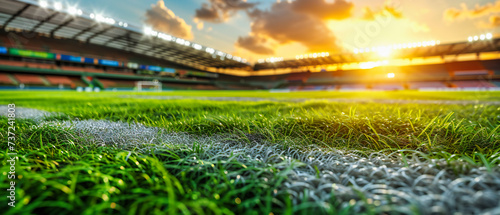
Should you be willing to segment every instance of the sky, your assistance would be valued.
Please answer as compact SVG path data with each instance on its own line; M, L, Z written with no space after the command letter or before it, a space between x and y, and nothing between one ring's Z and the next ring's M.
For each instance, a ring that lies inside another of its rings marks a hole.
M245 58L251 62L270 57L294 58L298 55L318 52L340 53L349 52L354 49L403 43L438 40L442 43L459 42L466 41L469 36L491 33L498 37L500 22L500 0L350 0L175 0L66 0L77 4L85 11L102 13L121 21L125 21L138 26L148 26L158 31L166 33Z

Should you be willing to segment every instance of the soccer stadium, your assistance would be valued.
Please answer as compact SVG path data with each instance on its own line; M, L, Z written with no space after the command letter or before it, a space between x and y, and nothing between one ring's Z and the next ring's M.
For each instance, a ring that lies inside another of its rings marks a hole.
M140 1L0 0L0 115L1 127L0 206L3 214L371 214L500 214L500 5L500 1L488 0L464 3L447 0L433 7L434 2L317 0L259 1L250 0Z

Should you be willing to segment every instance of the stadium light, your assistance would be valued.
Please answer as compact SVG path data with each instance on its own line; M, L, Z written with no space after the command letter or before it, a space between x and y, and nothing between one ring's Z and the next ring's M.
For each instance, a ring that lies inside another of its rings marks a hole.
M74 16L78 15L82 15L83 13L83 11L73 6L74 7L68 7L67 11L68 11L69 14Z
M387 75L387 79L388 78L390 79L395 78L395 74L393 73L388 73Z
M487 39L492 39L493 37L494 36L490 33L486 34L486 36Z
M54 9L55 9L59 11L63 9L63 6L61 2L54 2Z
M479 37L478 36L474 36L474 41L478 41L479 39Z
M39 6L43 8L47 8L49 5L47 1L42 0L40 1L39 2Z
M391 54L391 50L386 48L382 48L377 51L377 52L380 57L389 57Z
M181 45L183 45L185 41L184 39L178 38L176 39L176 43L177 43Z
M228 59L232 59L234 57L230 54L227 54L226 57Z
M210 54L214 54L215 52L216 51L212 48L207 47L205 51Z
M486 39L486 35L485 34L481 34L480 36L480 40L485 40Z

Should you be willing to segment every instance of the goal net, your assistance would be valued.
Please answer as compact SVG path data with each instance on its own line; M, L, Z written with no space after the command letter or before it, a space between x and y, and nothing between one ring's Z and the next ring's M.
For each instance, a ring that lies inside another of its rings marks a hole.
M155 81L140 81L136 82L136 87L137 91L156 91L161 92L162 90L162 83L157 80L153 80Z

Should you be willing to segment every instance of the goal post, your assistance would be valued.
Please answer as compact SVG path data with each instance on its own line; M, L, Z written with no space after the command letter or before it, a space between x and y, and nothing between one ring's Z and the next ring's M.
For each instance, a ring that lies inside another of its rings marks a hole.
M138 92L139 91L149 90L151 89L155 91L160 92L162 91L162 83L157 80L153 80L155 81L140 81L136 82L136 87Z

